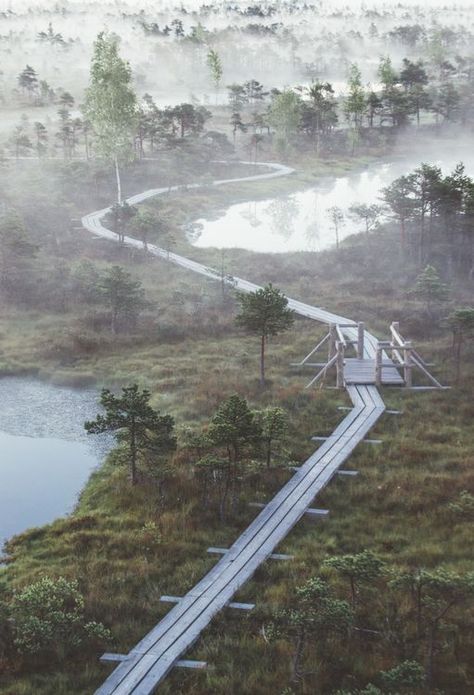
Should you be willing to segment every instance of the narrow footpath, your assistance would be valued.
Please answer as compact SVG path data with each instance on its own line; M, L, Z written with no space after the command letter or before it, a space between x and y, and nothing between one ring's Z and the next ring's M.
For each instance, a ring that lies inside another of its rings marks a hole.
M353 407L327 440L312 454L225 553L222 558L128 654L108 656L119 664L97 691L95 695L150 695L198 638L200 634L218 612L227 606L241 586L250 579L258 567L266 561L311 505L315 497L330 481L384 412L385 405L375 385L345 384ZM336 325L348 341L358 341L357 322L288 297L288 306L300 315L328 325ZM209 278L222 281L218 271L149 243L148 249L151 254ZM102 220L111 208L105 208L82 217L82 225L93 234L117 242L117 235L103 226ZM244 181L254 181L290 175L294 170L281 164L267 163L261 165L271 169L269 173L243 178L219 180L212 183L216 186ZM155 196L182 189L178 186L148 190L128 199L128 204L136 204ZM364 358L375 361L378 342L374 335L364 331ZM237 277L226 280L241 292L252 292L259 289L258 285ZM126 236L124 244L143 249L142 241ZM196 188L201 184L192 184L189 188Z

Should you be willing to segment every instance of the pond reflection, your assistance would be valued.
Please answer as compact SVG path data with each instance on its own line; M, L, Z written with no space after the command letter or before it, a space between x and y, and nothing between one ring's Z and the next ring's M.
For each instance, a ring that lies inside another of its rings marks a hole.
M319 251L336 245L336 230L331 218L331 208L338 207L343 212L343 219L338 225L337 233L340 241L347 237L364 231L364 223L351 214L349 208L355 204L382 204L380 191L397 177L410 171L424 162L441 166L446 174L462 159L466 165L466 173L472 173L473 162L464 149L456 155L454 151L441 160L432 153L409 161L402 161L373 165L362 172L325 180L310 189L292 194L256 202L232 205L215 219L200 218L195 224L199 226L199 235L189 235L189 242L198 247L241 248L256 252L269 252L278 253L302 251Z
M335 244L334 232L326 212L335 205L344 206L343 211L355 202L370 203L377 199L378 192L389 180L390 165L386 164L357 175L346 176L322 183L318 187L286 196L257 202L232 205L219 218L210 220L204 218L197 220L195 224L199 227L199 235L190 235L189 239L194 246L226 248L236 247L263 252L318 251ZM340 230L340 239L361 231L360 224L348 218Z

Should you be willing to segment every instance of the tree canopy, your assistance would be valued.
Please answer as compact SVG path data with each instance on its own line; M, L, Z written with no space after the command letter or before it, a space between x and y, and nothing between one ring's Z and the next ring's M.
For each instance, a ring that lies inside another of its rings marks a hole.
M146 390L140 391L137 384L123 388L121 396L116 396L108 389L103 389L101 394L100 403L106 413L103 415L99 414L94 421L87 421L84 426L88 434L98 434L108 432L115 432L117 441L125 445L130 469L130 476L133 486L138 482L138 473L137 466L139 461L146 461L150 456L156 459L172 452L176 447L176 439L173 432L174 428L174 419L168 415L163 416L150 405L151 393Z
M119 37L101 32L95 41L91 67L90 84L86 92L84 111L86 116L93 126L97 137L100 150L104 156L113 160L115 164L117 179L117 198L119 205L122 201L121 185L119 171L119 160L125 159L130 155L133 131L137 117L137 100L132 85L132 73L129 64L119 56Z
M251 293L237 293L237 297L240 307L240 312L236 318L237 324L249 332L260 336L261 340L260 379L262 385L265 381L265 342L269 336L275 336L291 327L294 321L294 311L288 308L288 300L280 290L275 288L271 283Z

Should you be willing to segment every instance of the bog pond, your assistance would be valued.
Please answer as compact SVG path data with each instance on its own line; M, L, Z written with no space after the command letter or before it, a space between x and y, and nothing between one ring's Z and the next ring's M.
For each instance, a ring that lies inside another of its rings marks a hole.
M0 545L7 538L28 528L46 523L72 510L79 494L92 470L99 464L110 445L110 440L103 437L88 437L83 428L84 421L95 417L98 411L98 392L94 389L74 389L54 386L31 379L16 377L0 378Z
M410 172L422 162L440 166L444 174L448 174L460 160L466 165L466 173L473 175L474 161L470 152L453 142L447 152L445 143L438 151L421 152L413 157L370 165L363 171L325 179L308 189L285 196L235 204L211 217L198 219L190 226L189 239L194 246L203 248L214 247L222 249L236 247L255 252L272 253L299 252L317 252L334 246L336 242L336 233L329 216L330 208L339 207L345 218L338 226L338 236L340 241L363 230L363 224L350 216L349 209L352 204L382 204L381 191L400 175Z

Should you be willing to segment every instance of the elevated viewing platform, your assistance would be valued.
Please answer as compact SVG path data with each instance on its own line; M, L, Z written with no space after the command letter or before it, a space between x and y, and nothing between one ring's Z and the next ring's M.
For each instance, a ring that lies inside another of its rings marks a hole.
M299 363L292 363L296 367L319 367L320 369L311 381L307 384L306 388L325 381L330 371L335 369L337 389L353 385L393 386L420 389L444 388L440 382L427 370L427 364L415 349L411 341L407 341L400 335L398 322L393 322L390 327L391 340L380 341L365 330L364 324L360 322L351 324L330 324L328 332L310 353ZM308 361L327 343L328 345L328 357L326 362L316 363ZM413 374L414 370L421 374L426 385L413 386ZM346 356L348 350L352 351L352 357Z
M351 384L372 385L376 385L376 359L345 358L344 363L344 383L347 385ZM381 368L381 384L391 386L404 386L405 382L392 361L387 361L382 363Z

